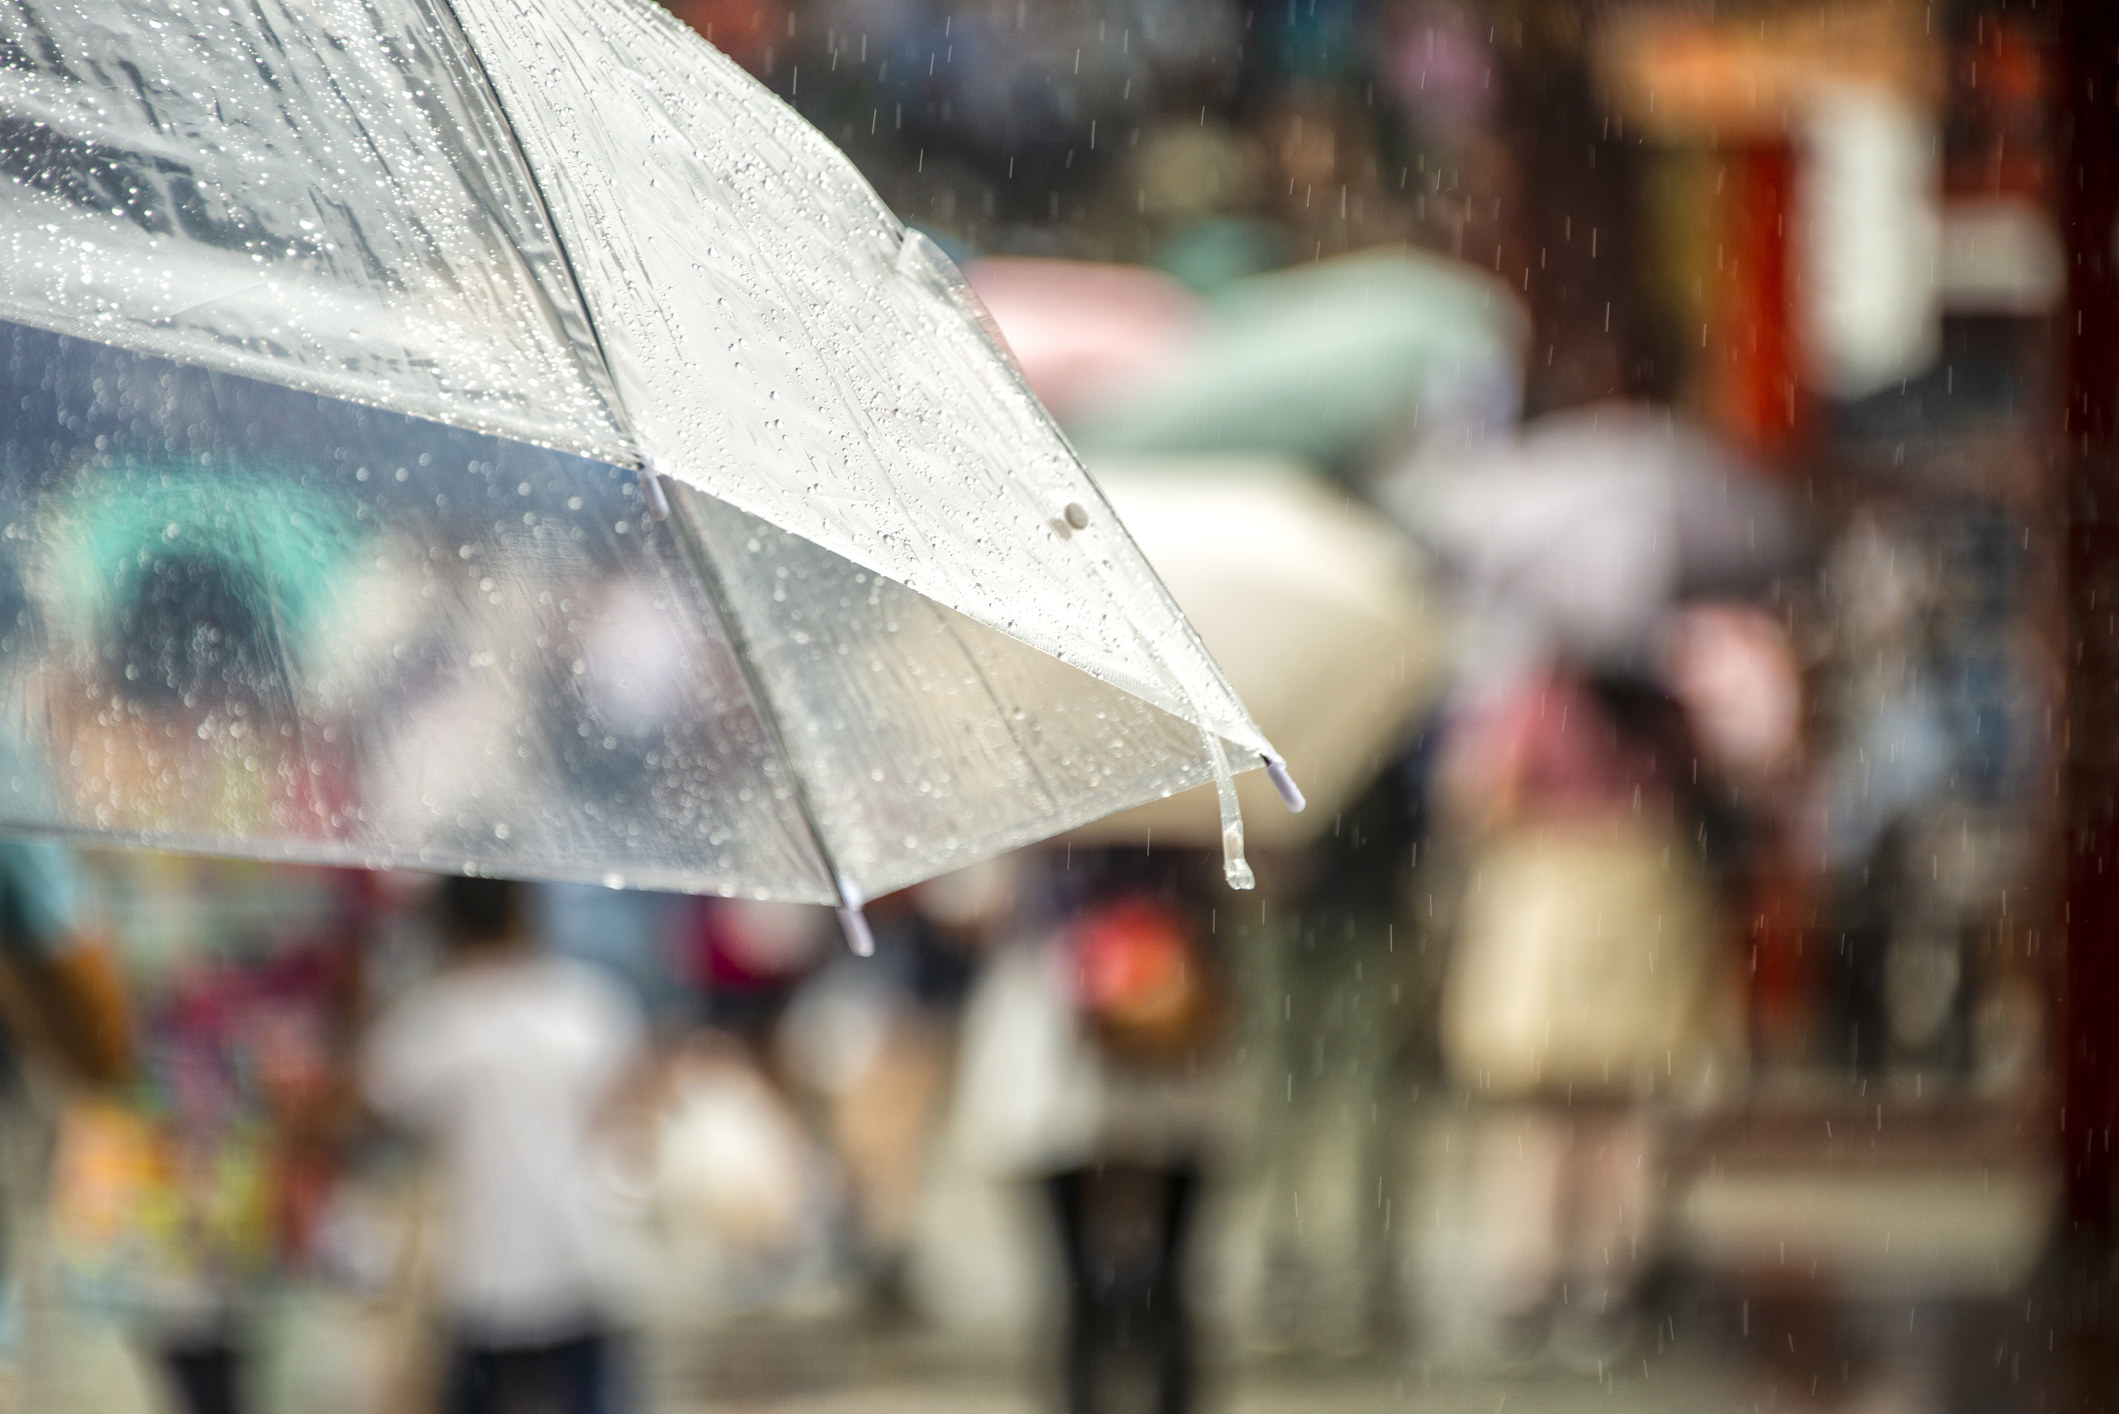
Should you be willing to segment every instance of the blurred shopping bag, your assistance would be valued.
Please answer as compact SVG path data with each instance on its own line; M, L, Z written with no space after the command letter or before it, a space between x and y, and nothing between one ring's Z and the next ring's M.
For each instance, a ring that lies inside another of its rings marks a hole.
M1622 819L1588 818L1525 825L1502 832L1477 848L1443 999L1442 1037L1445 1056L1460 1082L1489 1097L1621 1097L1695 1090L1716 1058L1717 970L1711 902L1684 839L1667 828Z
M740 1309L783 1298L827 1271L833 1256L832 1236L843 1205L827 1156L783 1097L740 1046L716 1039L693 1045L673 1061L655 1111L644 1195L655 1250L649 1257L668 1283L693 1294L713 1309Z
M1237 783L1253 839L1272 848L1297 845L1333 828L1334 817L1392 761L1443 688L1452 638L1445 612L1429 587L1425 554L1390 522L1283 457L1229 455L1096 458L1092 467L1154 567L1273 740L1280 744L1311 805L1300 815L1269 808L1273 788L1255 774ZM1082 830L1075 838L1213 847L1219 840L1217 814L1203 792L1153 802Z

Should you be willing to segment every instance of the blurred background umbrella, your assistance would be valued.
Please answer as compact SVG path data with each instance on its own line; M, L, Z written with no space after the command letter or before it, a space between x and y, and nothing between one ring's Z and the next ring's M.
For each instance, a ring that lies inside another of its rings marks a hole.
M1125 397L1083 412L1070 426L1079 445L1094 452L1119 453L1249 450L1287 455L1334 469L1386 437L1410 430L1422 415L1501 426L1513 420L1519 399L1525 317L1512 292L1461 262L1422 253L1366 252L1234 281L1212 294L1195 345L1167 375Z
M1490 619L1483 640L1493 653L1529 655L1556 647L1600 661L1638 661L1665 607L1679 598L1756 593L1788 566L1799 548L1796 524L1785 493L1724 444L1664 411L1610 404L1541 419L1513 438L1497 439L1463 455L1439 453L1414 461L1381 481L1379 499L1462 579Z
M1183 286L1161 273L1143 268L1035 258L983 258L966 267L966 277L1004 335L1032 390L1055 415L1064 420L1152 391L1192 354L1206 310L1201 301Z
M7 321L0 479L23 512L0 547L48 636L8 662L8 755L48 766L11 775L0 818L8 827L243 854L630 882L857 907L864 899L1190 784L1218 782L1232 882L1247 882L1232 776L1272 751L981 319L976 302L934 242L901 226L826 140L720 53L648 0L553 0L535 27L493 2L203 10L177 27L149 0L95 6L22 5L0 20L0 42L30 58L0 74L0 120L37 139L0 142L0 320Z
M1302 464L1264 455L1104 458L1094 464L1101 483L1195 627L1276 742L1310 799L1306 812L1260 811L1253 837L1264 846L1290 847L1314 838L1389 764L1441 691L1449 663L1450 627L1429 585L1425 556L1382 516L1324 484ZM1086 828L1080 838L1212 847L1218 828L1212 802L1192 792L1139 807ZM1247 807L1267 806L1273 797L1267 781L1246 776L1238 791Z

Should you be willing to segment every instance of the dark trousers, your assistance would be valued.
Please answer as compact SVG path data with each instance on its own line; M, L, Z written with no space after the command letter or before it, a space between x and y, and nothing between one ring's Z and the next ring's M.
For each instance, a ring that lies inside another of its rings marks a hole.
M1185 1251L1199 1186L1198 1168L1187 1163L1160 1169L1130 1164L1108 1164L1050 1175L1047 1190L1057 1225L1069 1290L1064 1377L1067 1414L1103 1414L1113 1408L1152 1408L1159 1414L1189 1414L1195 1383L1194 1338L1184 1290Z
M239 1395L243 1361L234 1344L216 1341L164 1345L157 1353L176 1410L183 1414L240 1414L242 1404Z
M506 1347L459 1343L453 1352L445 1406L446 1414L621 1414L613 1339L600 1335L587 1335L546 1345Z

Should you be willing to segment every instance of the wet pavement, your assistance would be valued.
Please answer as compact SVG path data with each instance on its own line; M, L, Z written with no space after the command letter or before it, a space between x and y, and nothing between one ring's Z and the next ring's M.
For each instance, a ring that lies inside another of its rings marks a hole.
M1583 1414L1620 1408L1636 1414L1954 1414L1958 1411L2096 1411L2119 1389L2111 1332L2090 1318L2102 1304L2079 1275L2043 1277L2030 1291L2002 1300L1913 1304L1681 1291L1643 1322L1627 1350L1600 1366L1543 1355L1505 1365L1421 1356L1374 1356L1357 1359L1253 1359L1212 1370L1201 1414L1355 1414L1392 1409L1435 1414ZM1052 1383L1032 1359L971 1350L926 1336L880 1335L832 1325L733 1322L683 1340L667 1334L656 1341L653 1407L668 1414L796 1409L834 1414L1051 1414L1060 1407Z
M1543 1356L1507 1366L1394 1355L1346 1359L1253 1359L1211 1369L1200 1414L1358 1414L1385 1410L1440 1414L1588 1414L1620 1408L1632 1414L1954 1414L1958 1411L2098 1411L2118 1388L2109 1332L2082 1317L2101 1306L2077 1278L2041 1283L2041 1294L1951 1307L1710 1296L1676 1303L1623 1354L1600 1369ZM841 1414L1055 1414L1055 1383L1021 1350L976 1349L927 1334L835 1319L743 1319L642 1337L643 1414L755 1414L783 1410ZM423 1400L387 1351L404 1348L386 1313L352 1304L294 1305L279 1310L261 1407L317 1414L362 1414L419 1408ZM38 1354L13 1409L81 1414L149 1414L155 1404L125 1341L109 1326L46 1315L34 1332Z

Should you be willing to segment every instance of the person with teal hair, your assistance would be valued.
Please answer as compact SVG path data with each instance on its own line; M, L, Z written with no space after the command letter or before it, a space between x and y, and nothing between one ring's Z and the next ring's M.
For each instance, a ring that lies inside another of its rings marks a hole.
M52 504L47 575L58 618L69 619L77 641L91 641L112 689L143 705L235 699L269 707L289 705L292 658L306 650L311 630L337 600L353 553L364 537L352 507L289 469L267 466L219 466L207 461L129 462L84 468Z

